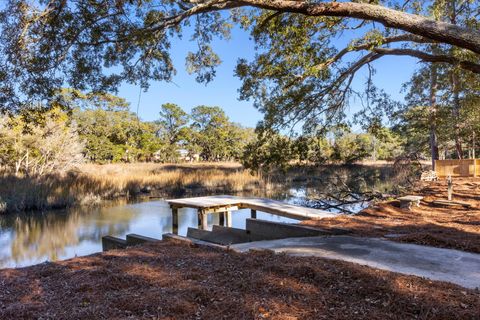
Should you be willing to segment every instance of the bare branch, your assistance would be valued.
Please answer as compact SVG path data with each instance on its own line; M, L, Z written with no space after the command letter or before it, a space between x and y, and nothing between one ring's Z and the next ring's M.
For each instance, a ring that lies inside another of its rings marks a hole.
M340 60L344 56L350 52L356 51L367 50L379 45L383 44L387 44L397 42L403 42L428 43L433 42L430 40L419 36L408 34L404 34L400 35L383 38L381 43L375 42L369 42L353 46L350 46L343 49L330 59L324 63L318 65L313 69L319 70L324 68Z
M375 48L371 51L386 55L391 55L408 56L415 57L421 60L426 62L437 63L446 63L457 66L465 70L468 70L475 73L480 73L480 64L465 60L462 60L453 56L445 55L437 55L426 53L422 51L410 49L403 49L381 48Z

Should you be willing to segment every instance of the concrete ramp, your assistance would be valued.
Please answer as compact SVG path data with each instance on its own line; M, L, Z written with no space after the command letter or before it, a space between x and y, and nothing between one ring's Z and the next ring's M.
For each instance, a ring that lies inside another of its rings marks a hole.
M399 243L377 238L365 238L345 236L323 236L315 237L294 238L253 242L231 245L232 249L243 252L254 248L267 249L292 255L305 256L315 256L352 262L385 270L423 277L434 280L450 282L468 288L480 288L480 255L456 250L446 249L410 244Z

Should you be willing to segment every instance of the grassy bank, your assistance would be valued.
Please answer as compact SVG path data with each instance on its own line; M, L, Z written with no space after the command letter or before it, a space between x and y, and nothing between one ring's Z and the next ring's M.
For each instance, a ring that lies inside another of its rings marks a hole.
M101 165L86 164L73 171L63 175L51 175L37 178L6 176L0 177L0 212L12 212L30 210L40 210L50 208L62 208L79 204L92 204L107 199L136 196L143 193L153 193L160 196L166 196L181 195L191 193L232 193L266 187L264 180L258 175L249 172L236 163L163 164L139 163L137 164L123 164Z
M261 195L275 198L275 191L286 193L289 188L309 188L317 193L319 198L326 194L337 195L352 193L360 194L373 190L383 193L396 192L403 183L393 169L391 163L338 165L332 164L317 166L297 166L290 168L287 172L275 171L266 176L259 174L253 174L237 163L229 162L217 163L164 164L142 163L96 165L94 164L85 164L66 174L60 175L50 175L37 178L28 177L0 176L0 212L16 212L30 210L41 210L53 208L63 208L74 205L94 204L106 199L129 198L145 194L162 197L176 197L215 194L233 194L241 192L253 195Z

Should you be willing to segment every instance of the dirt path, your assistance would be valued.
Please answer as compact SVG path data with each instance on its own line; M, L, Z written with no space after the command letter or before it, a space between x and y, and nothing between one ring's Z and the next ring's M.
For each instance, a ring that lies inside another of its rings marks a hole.
M447 186L445 181L430 183L423 183L412 193L425 196L419 207L414 207L411 211L399 208L399 201L389 201L372 206L355 215L304 221L304 224L323 228L338 227L350 229L355 236L379 237L386 237L391 240L467 251L476 253L480 253L480 178L454 179L454 200L466 202L472 205L472 208L452 207L445 208L434 206L431 201L439 199L447 199Z

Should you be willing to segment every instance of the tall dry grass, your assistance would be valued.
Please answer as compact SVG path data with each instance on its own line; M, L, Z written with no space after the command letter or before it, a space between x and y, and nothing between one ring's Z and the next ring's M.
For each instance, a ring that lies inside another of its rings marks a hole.
M78 204L89 204L98 202L104 199L111 199L119 197L128 197L147 192L151 192L161 196L170 196L186 194L192 191L203 194L224 193L232 193L265 187L266 183L260 175L252 174L237 163L205 163L183 164L161 164L139 163L137 164L114 164L100 165L88 164L80 166L75 170L63 175L50 175L36 178L7 176L0 177L0 212L9 212L31 210L40 210L50 208L61 208Z

